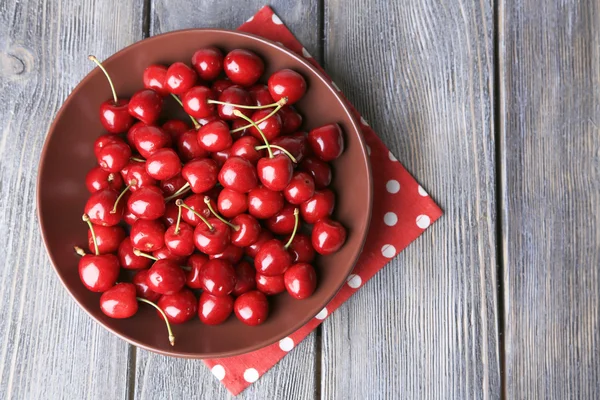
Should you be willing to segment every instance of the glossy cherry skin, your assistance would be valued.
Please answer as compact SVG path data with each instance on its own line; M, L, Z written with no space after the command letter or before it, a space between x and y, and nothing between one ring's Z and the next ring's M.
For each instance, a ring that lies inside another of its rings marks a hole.
M214 81L211 87L212 90L217 94L223 93L222 92L222 91L231 86L235 84L234 83L228 79L221 79Z
M295 132L299 129L302 124L303 120L302 116L293 108L288 106L284 106L278 112L281 118L282 122L281 135L288 135Z
M198 78L196 73L192 68L181 62L172 63L167 70L165 81L165 86L168 91L176 95L180 95L186 92L196 84Z
M191 255L195 251L194 238L194 228L184 222L180 222L179 227L179 233L175 232L176 224L172 225L165 231L165 245L173 255L186 257Z
M269 105L275 103L275 101L272 97L267 86L259 83L252 86L248 89L248 92L254 105L259 106Z
M172 195L182 188L187 182L180 174L178 174L168 179L164 180L160 182L159 186L165 197ZM175 198L182 198L186 194L181 194Z
M112 98L102 103L100 107L100 120L104 128L109 132L115 134L121 133L126 131L133 125L134 120L128 111L129 101L126 99L117 99L116 104Z
M139 121L137 122L131 126L127 132L126 137L127 142L132 148L135 147L135 140L134 142L135 135L138 129L142 127L146 126L143 122Z
M228 124L221 120L215 120L201 127L197 133L197 139L200 146L209 152L216 152L224 150L232 146L233 141L230 133Z
M282 209L284 205L283 195L277 191L273 191L261 186L260 186L248 192L248 212L256 218L261 219L270 218Z
M230 228L226 224L215 218L208 218L207 220L213 228L212 230L203 222L199 223L194 230L194 242L197 249L207 255L213 255L221 253L230 245Z
M219 169L216 162L211 159L206 158L202 159L195 159L185 164L182 170L182 175L191 186L191 190L195 193L203 193L213 188L217 184Z
M284 275L268 276L257 273L255 278L256 280L256 286L258 290L267 295L275 295L284 292L286 289L284 282Z
M134 161L130 161L121 171L122 175L126 184L130 187L131 192L137 191L139 189L145 187L156 186L156 180L149 175L146 170L146 163ZM123 175L124 171L126 175Z
M208 100L216 100L216 93L210 88L203 86L195 86L184 93L181 99L185 112L193 117L198 119L210 117L216 114L216 107L214 104L208 103Z
M317 282L316 273L312 265L305 263L298 263L293 265L285 272L284 277L285 288L292 297L299 300L304 299L312 295L315 291Z
M100 254L112 253L117 251L121 242L126 236L125 231L118 225L107 227L99 225L95 225L94 228L97 246ZM88 247L90 251L94 253L95 249L90 229L88 229Z
M342 247L345 242L347 233L346 230L339 222L333 221L327 218L325 218L318 221L314 224L311 238L313 247L315 251L322 255L327 255L335 253Z
M168 227L176 223L176 221L178 217L178 212L179 212L178 208L173 201L168 203L166 203L165 213L161 219L164 224Z
M234 84L238 84L242 86L250 86L257 82L263 73L264 71L264 63L256 54L248 50L240 49L235 49L228 53L223 62L225 74Z
M247 211L247 195L228 188L224 188L219 194L217 202L218 210L221 215L226 218L232 218L238 215Z
M163 224L157 220L149 220L139 219L131 226L130 237L132 245L136 248L143 251L152 251L160 249L164 246L164 237L165 229Z
M146 299L155 303L162 295L151 290L148 286L147 280L148 274L148 270L144 269L136 273L132 279L132 282L135 286L137 296Z
M233 311L234 299L230 296L215 296L207 292L203 292L200 297L198 305L198 315L202 323L209 325L217 325L222 323L227 320Z
M236 156L245 159L251 163L256 164L258 160L265 156L265 150L256 150L256 147L262 144L258 139L252 136L246 136L238 139L233 143L231 147L230 156Z
M274 139L271 144L279 146L284 148L290 152L294 157L299 164L308 154L309 154L310 150L305 134L301 132L298 132L294 134L289 136L280 136ZM276 148L273 148L273 154L277 155L284 152Z
M102 169L108 172L117 173L128 163L132 154L129 146L123 142L118 142L114 143L108 144L101 149L97 158L97 162Z
M310 173L313 178L315 185L315 189L320 189L328 187L331 183L332 177L332 173L329 164L315 157L307 157L300 163L299 168L301 170Z
M90 170L87 174L85 179L86 187L90 193L105 189L112 189L118 191L122 189L123 185L123 181L121 176L117 173L112 173L105 171L100 167L96 166Z
M161 128L171 136L174 142L185 132L189 131L189 126L184 122L180 120L176 119L172 119L165 122L161 127Z
M191 320L196 315L198 302L192 291L184 288L176 293L163 295L158 301L157 305L163 310L166 315L169 322L173 324L180 324Z
M166 86L167 67L157 64L152 64L145 69L142 76L143 84L145 88L153 90L162 96L168 96L169 92Z
M165 180L173 177L180 173L181 169L181 161L175 151L169 148L164 148L156 151L148 157L145 164L147 173L153 178L157 180Z
M240 295L234 302L234 311L236 316L239 320L247 325L254 326L262 324L268 318L269 306L266 296L261 291L253 290Z
M145 257L135 255L133 251L134 248L129 237L122 240L118 248L118 252L117 254L119 261L120 266L125 269L135 270L148 268L152 264L152 260Z
M151 253L153 257L154 257L160 260L161 259L167 259L175 262L179 265L181 266L185 266L187 262L187 257L175 255L165 246L161 248L156 250L155 250Z
M341 127L336 122L331 124L325 125L311 130L308 135L308 142L314 154L322 160L328 162L338 158L342 153L344 149L344 142Z
M177 140L177 148L182 161L187 162L193 159L198 158L204 158L208 156L209 152L202 147L198 142L198 134L196 130L189 130L179 136Z
M271 239L263 244L260 248L254 260L254 266L258 273L269 276L282 275L291 266L292 260L291 256L280 240L276 239Z
M268 85L269 91L274 100L277 101L285 97L287 98L287 105L291 105L295 103L303 97L306 91L306 81L300 74L290 69L282 69L272 74L268 80Z
M155 292L163 295L176 293L184 287L186 279L185 272L175 261L166 259L161 259L156 261L148 271L147 283L149 288Z
M270 142L278 136L280 135L281 131L282 124L281 119L278 113L274 115L259 123L259 121L268 116L272 111L272 109L261 109L256 111L252 114L251 118L261 130L265 136L268 141ZM263 142L262 137L256 127L252 126L253 127L248 128L248 132L253 136Z
M266 230L262 230L259 235L257 240L252 244L246 247L246 255L252 258L255 258L262 245L272 239L273 239L273 235L270 231Z
M230 148L217 152L209 153L211 154L211 158L216 162L219 168L221 168L230 156Z
M253 105L252 99L249 93L240 86L235 85L229 87L222 91L218 98L219 102L230 103L224 105L220 103L217 107L219 117L224 120L234 120L239 118L232 113L236 110L249 117L253 114L252 109L234 107L234 105L250 106Z
M162 109L163 101L162 97L156 92L150 89L144 89L135 93L131 98L128 105L129 114L138 119L147 125L153 125L158 119Z
M105 189L92 193L85 206L84 211L89 217L92 223L96 225L109 226L113 226L119 223L123 215L124 208L124 202L122 201L118 203L115 214L112 210L119 194L119 193L111 189Z
M255 279L256 273L255 269L246 261L242 261L234 267L236 274L236 284L234 289L232 293L235 296L240 296L240 295L256 288L256 283Z
M303 220L310 224L314 224L319 220L327 217L331 215L333 211L335 203L335 196L331 190L327 189L315 191L313 197L300 205L300 212Z
M205 218L210 218L212 214L204 201L204 195L198 195L194 194L184 199L184 204L192 209L197 212ZM184 208L182 211L182 218L185 222L194 227L200 223L204 224L199 217L195 215L192 211Z
M265 227L271 231L276 234L282 235L291 234L294 228L295 220L294 211L296 207L287 203L279 212L265 221Z
M162 148L169 147L172 142L171 136L159 127L153 126L144 126L137 129L135 133L134 142L137 151L146 159L150 157L153 153Z
M238 229L232 229L231 236L231 241L233 245L241 248L250 246L257 241L261 232L261 227L259 223L255 218L248 214L239 214L230 221Z
M223 252L209 256L210 259L220 259L228 262L232 264L232 265L236 264L241 261L242 257L244 256L244 252L243 248L230 244Z
M295 172L290 182L283 191L283 194L286 200L291 204L298 205L310 199L315 194L315 188L314 181L311 175L305 172Z
M248 161L240 157L229 157L219 172L218 179L220 184L224 187L242 193L247 193L258 186L258 180L255 167Z
M153 186L140 188L132 193L127 202L128 209L136 215L139 219L154 220L160 218L165 212L166 207L162 193L157 187Z
M231 123L231 134L234 140L234 141L242 137L249 136L250 134L248 129L251 125L246 121L240 118L240 119L233 120Z
M119 283L103 293L100 299L100 308L103 313L111 318L120 319L128 318L136 314L138 310L138 303L136 297L136 287L130 283Z
M257 171L258 177L263 186L274 191L280 191L284 190L291 180L293 173L293 166L289 157L284 154L278 154L272 158L266 157L262 158L258 161L256 169Z
M128 210L127 209L123 216L123 220L129 225L133 225L139 218Z
M200 280L205 291L216 296L225 296L229 294L233 291L236 282L235 271L230 262L220 259L214 259L208 261L202 268L200 271Z
M79 275L82 283L89 290L93 292L103 292L114 286L118 276L120 268L118 258L112 254L94 255L96 254L87 254L80 258L78 266Z
M94 143L94 153L97 159L99 158L101 150L106 146L110 144L117 143L126 143L119 136L113 135L102 135L97 138Z
M315 251L312 245L311 238L307 235L301 233L297 233L292 240L291 244L288 248L289 253L291 254L293 263L309 263L313 261L315 256ZM290 237L286 237L286 243L289 238Z
M200 272L203 267L209 260L207 256L202 254L193 254L188 258L187 265L192 269L186 273L186 285L193 289L202 289L202 283L200 279Z
M211 46L197 50L194 54L191 61L194 68L200 78L205 81L211 81L217 78L223 69L223 61L224 57L222 53L218 48Z

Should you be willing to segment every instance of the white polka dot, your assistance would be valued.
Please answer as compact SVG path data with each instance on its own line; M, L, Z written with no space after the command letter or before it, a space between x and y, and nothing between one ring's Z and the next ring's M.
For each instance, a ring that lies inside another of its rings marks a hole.
M367 152L370 157L371 154L371 150L370 146L366 145Z
M395 226L398 220L397 215L393 212L387 212L384 216L384 223L389 226Z
M279 17L277 15L273 14L272 17L272 22L277 25L282 25L283 23Z
M390 160L396 162L394 161L398 161L396 157L393 155L391 151L389 153L389 158Z
M364 125L369 126L368 122L361 116L360 119L361 123Z
M348 286L351 288L355 289L359 288L362 283L362 280L360 276L358 275L352 274L348 277L347 282Z
M302 49L302 53L305 58L312 58L311 54L306 50L307 49L303 47Z
M429 216L425 215L419 215L416 219L416 223L418 227L422 229L427 229L425 228L429 227L431 221L430 220Z
M331 81L332 86L334 86L334 87L337 91L341 91L341 90L334 81Z
M419 185L418 188L418 192L421 196L426 197L428 196L428 194L423 187Z
M220 381L224 379L226 373L224 368L222 365L216 364L218 365L213 366L211 370L212 374Z
M396 254L396 250L394 246L390 244L387 244L382 247L381 251L384 257L391 258L393 258Z
M253 16L252 16L245 22L251 22L253 20Z
M389 180L386 184L386 189L389 193L394 194L400 191L400 185L398 181L394 180Z
M279 346L281 350L288 352L292 350L294 346L294 342L293 341L290 337L286 337L286 338L280 340L279 342Z
M320 320L324 320L327 316L328 315L328 311L326 307L320 311L315 317L316 318Z
M253 368L250 368L246 369L243 375L245 381L250 382L248 383L253 383L257 381L259 377L259 374L257 370Z

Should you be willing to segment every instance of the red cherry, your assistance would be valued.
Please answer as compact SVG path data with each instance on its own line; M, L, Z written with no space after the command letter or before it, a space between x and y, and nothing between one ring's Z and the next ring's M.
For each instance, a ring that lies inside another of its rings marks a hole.
M198 142L198 134L196 130L189 130L184 133L178 137L177 142L177 147L182 160L182 161L187 162L195 158L203 158L208 156L209 152L204 149Z
M127 237L123 240L122 240L118 248L118 256L119 262L121 267L125 269L133 269L131 270L144 269L150 267L152 260L145 257L139 256L134 253L134 248L129 237Z
M240 247L248 247L257 241L261 232L261 228L260 225L256 219L250 215L246 214L240 214L233 218L231 222L238 229L234 229L231 234L231 240L233 245Z
M202 289L202 284L200 278L200 272L204 265L209 261L208 257L202 254L194 254L189 257L187 264L191 269L187 272L186 277L186 285L193 289Z
M281 108L278 112L281 118L282 122L281 135L288 135L295 132L299 129L302 124L303 120L302 116L293 108L286 105Z
M200 296L198 308L198 315L202 323L209 325L216 325L220 324L229 318L233 310L234 299L230 296L215 296L204 291Z
M137 296L148 300L154 302L156 302L161 296L160 294L153 291L149 288L147 283L148 271L144 269L136 273L132 279L132 282L135 286Z
M332 174L330 166L325 162L321 160L314 157L306 157L300 164L299 169L303 171L310 173L313 178L316 188L320 189L328 187L331 183L332 178Z
M215 186L217 182L217 177L219 170L215 161L210 159L205 158L203 159L195 159L185 164L182 170L182 175L191 186L191 190L195 193L203 193L209 190Z
M127 209L125 214L124 212L123 219L128 225L133 225L139 218L132 213L128 210Z
M146 167L145 163L136 161L130 161L126 166L120 173L126 172L123 177L126 183L131 191L136 191L140 188L144 187L148 187L156 185L156 180L149 175L146 171Z
M343 245L346 239L346 229L338 222L326 218L318 221L314 224L312 235L312 244L314 249L321 255L328 255L337 252Z
M305 134L301 132L298 132L290 136L281 136L274 139L270 145L282 147L292 154L292 155L299 164L310 151L307 140ZM280 154L284 153L280 149L273 147L272 150L274 155Z
M102 135L95 140L94 145L94 153L97 159L100 157L101 151L104 147L110 144L117 143L126 143L119 136L113 135Z
M285 199L291 204L298 205L310 199L315 194L315 188L314 181L311 175L305 172L295 172L290 182L283 191Z
M159 249L164 246L164 237L165 229L163 224L157 220L149 220L139 219L132 225L130 235L131 241L134 248L146 251L151 251Z
M233 265L239 263L242 258L244 254L244 250L243 249L232 244L230 244L223 252L209 256L210 259L220 259L228 262Z
M86 187L90 193L105 189L112 189L118 191L123 188L123 181L119 173L112 173L105 171L100 167L96 166L90 170L87 174L85 179Z
M131 147L135 147L135 142L134 138L136 133L139 128L146 126L143 122L139 121L138 121L129 128L126 135L127 142Z
M192 65L201 79L207 81L211 81L217 78L223 69L223 60L224 58L222 53L217 47L209 46L211 47L202 48L196 51L192 57Z
M248 193L248 210L251 215L259 219L265 219L274 215L282 209L284 204L283 196L281 192L273 191L261 186L253 189Z
M215 120L201 127L198 131L197 138L199 145L207 151L212 152L216 152L224 150L232 146L233 141L227 123L221 120Z
M116 102L111 99L102 103L100 107L100 120L104 128L109 132L115 134L125 132L133 125L134 121L128 110L130 102L128 99L118 99Z
M285 97L287 98L287 104L291 105L295 103L303 97L306 91L306 81L301 75L294 71L289 69L282 69L272 74L268 80L268 85L269 91L274 100L277 101Z
M161 181L159 186L164 195L169 197L173 195L185 186L187 182L179 173L171 178ZM186 194L181 194L174 198L180 198Z
M102 312L111 318L120 319L128 318L136 314L138 310L138 303L136 297L136 289L134 285L130 283L120 283L107 290L100 298L100 307Z
M281 131L282 124L280 116L277 114L272 115L263 121L259 122L269 115L273 110L271 109L261 109L256 111L252 114L251 118L262 131L266 138L269 142L276 138L276 137L280 135ZM249 133L253 136L262 141L263 140L258 130L253 126L248 128Z
M262 230L259 235L257 240L250 246L246 247L246 255L252 258L255 258L262 245L272 239L273 239L273 235L270 231L266 230Z
M333 212L335 201L335 196L332 191L328 189L315 191L313 197L300 205L300 210L303 220L310 224L314 224L321 219L330 216Z
M109 143L100 150L97 160L100 167L107 172L117 173L128 163L131 156L131 148L123 142Z
M218 296L224 296L230 294L233 290L236 284L235 277L235 271L230 263L224 260L218 259L214 259L208 261L202 268L200 271L200 281L201 279L203 289L209 293Z
M257 150L256 147L261 145L258 139L252 136L246 136L238 139L232 144L231 149L230 155L240 157L247 160L251 163L256 164L260 158L264 157L265 151L263 150ZM244 122L246 121L240 120Z
M253 113L251 109L240 107L236 107L236 105L243 106L252 106L253 104L250 94L239 86L235 85L229 87L222 91L218 98L219 102L228 104L218 104L217 108L220 118L224 120L234 120L239 118L232 114L234 110L237 110L249 117Z
M284 292L286 289L284 281L284 275L270 276L262 275L258 272L256 275L256 286L258 290L267 295L275 295Z
M164 180L169 179L177 175L181 170L181 162L176 152L169 148L165 148L155 151L146 161L146 172L153 178L159 180Z
M179 292L172 294L165 294L159 299L157 305L162 309L170 323L175 324L180 324L190 320L197 314L197 300L193 293L188 289L183 288Z
M145 69L143 73L143 84L146 89L151 89L155 91L162 96L166 96L170 94L166 87L166 83L167 67L160 65L156 64L152 64Z
M233 85L234 85L234 83L228 79L219 79L221 80L216 80L211 87L214 92L218 95L224 90L229 87Z
M235 49L227 54L224 60L224 70L229 79L234 83L244 86L251 86L260 78L264 71L264 63L256 54L248 50L240 49Z
M292 179L293 171L293 166L289 157L284 154L280 154L272 157L264 157L259 160L257 166L257 171L258 177L265 188L275 191L283 191Z
M165 122L165 123L160 127L172 137L173 141L175 141L185 132L189 130L189 126L184 122L180 120L176 119L172 119Z
M311 238L307 235L301 233L297 233L293 239L288 249L292 257L292 263L308 263L312 262L315 256L315 251L312 245ZM289 240L288 236L285 240Z
M178 264L174 261L166 259L161 259L156 261L148 271L147 283L149 288L155 292L163 295L176 293L184 287L186 279L185 273Z
M170 202L166 204L165 213L162 218L162 222L168 227L176 223L178 216L179 208L172 202Z
M240 295L234 302L234 311L236 316L239 320L247 325L254 326L261 324L267 319L269 308L267 299L265 295L259 291L253 290Z
M254 260L254 266L259 274L270 276L281 275L291 266L292 260L291 256L281 241L277 239L271 239L263 244L260 248Z
M100 254L112 253L117 251L121 242L126 236L125 231L119 225L106 227L101 225L95 225L94 230L97 247ZM94 243L91 229L88 231L88 247L90 251L94 251Z
M203 86L195 86L184 93L181 99L185 112L195 118L206 118L215 115L216 111L216 106L208 102L208 100L216 100L216 93L210 88Z
M217 164L219 168L221 168L230 156L230 148L217 152L215 152L211 153L211 157Z
M243 119L239 118L232 121L231 125L231 129L230 133L232 134L232 139L236 140L242 137L249 136L250 134L248 128L250 127L249 122Z
M175 225L171 225L165 232L165 246L169 249L171 253L177 256L182 256L184 257L189 256L195 251L194 240L194 228L184 222L180 222L179 226Z
M293 232L295 224L295 218L294 214L295 208L293 205L287 204L276 214L265 221L265 226L271 231L276 234L284 235L286 234L290 234Z
M163 103L162 97L156 92L150 89L144 89L135 93L131 98L128 105L128 110L130 115L138 119L147 125L153 125L159 118Z
M153 153L162 148L169 147L172 142L171 136L163 130L155 126L144 126L137 129L135 133L134 142L137 151L145 158L149 158Z
M308 135L308 141L313 152L323 161L331 161L339 157L342 153L344 149L344 144L341 127L336 122L331 124L325 125L311 130Z
M132 193L127 202L128 209L141 219L154 220L159 218L164 215L166 206L162 193L158 188L154 186L140 188Z
M171 64L167 70L165 81L165 86L167 90L174 94L179 95L184 93L195 85L198 77L194 70L182 62L176 62Z
M232 293L235 296L240 296L240 295L256 288L256 283L255 279L256 273L255 269L246 261L242 261L235 267L236 277L236 284L234 289Z
M95 255L93 254L85 254L80 258L78 266L79 275L82 283L89 290L93 292L104 292L114 286L119 274L119 262L116 256L112 254ZM82 250L80 254L84 254Z
M233 190L228 188L224 188L219 194L217 204L219 212L222 215L226 218L232 218L238 215L247 211L247 195Z
M230 157L224 164L220 171L218 176L219 182L223 187L242 193L247 193L257 187L258 181L255 168L249 161L239 157Z
M275 101L272 97L267 86L262 84L255 84L248 89L248 92L254 105L259 106L269 105L275 103Z
M312 295L315 291L317 282L316 277L316 273L314 269L310 264L304 263L293 264L285 273L284 276L285 288L292 297L298 299L304 299Z
M175 255L165 246L161 248L153 251L151 254L154 258L159 259L165 259L170 260L175 262L181 266L185 266L187 262L187 257Z
M230 228L226 224L215 218L208 218L207 222L211 225L212 229L209 228L206 223L199 223L194 230L194 241L197 249L202 252L209 255L219 254L225 250L230 243Z
M190 208L201 215L204 219L211 217L211 213L204 201L204 195L198 195L194 194L184 199L183 203ZM196 226L203 221L192 211L185 207L182 211L182 219L187 223L192 226Z
M119 195L116 191L109 189L105 189L92 193L85 206L84 211L89 217L92 223L96 225L108 226L112 226L119 223L123 215L124 205L122 201L118 203L115 213L112 213L114 205Z

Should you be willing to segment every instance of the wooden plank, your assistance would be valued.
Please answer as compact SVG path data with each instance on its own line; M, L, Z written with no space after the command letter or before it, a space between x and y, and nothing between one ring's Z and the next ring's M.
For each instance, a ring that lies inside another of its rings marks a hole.
M137 357L135 383L135 399L196 398L214 399L230 397L222 385L200 361L182 360L160 356L137 348ZM181 0L156 0L152 2L150 33L153 35L178 29L197 27L214 27L234 30L264 5L264 0L254 0L241 3L206 0L201 1ZM316 364L319 362L315 355L316 345L315 333L311 335L257 382L241 394L238 398L259 399L277 399L282 398L313 399L317 391ZM313 54L319 54L317 1L300 3L288 0L283 0L270 3L274 10ZM178 383L187 382L183 385Z
M500 2L499 15L502 155L503 280L507 301L505 310L506 342L506 398L600 398L600 361L599 357L600 319L600 282L598 272L600 264L600 33L600 11L598 2L573 0L540 2L507 0Z
M387 2L329 0L325 6L325 66L338 85L364 115L401 162L409 169L445 210L444 216L323 324L322 398L354 398L369 399L392 398L499 398L500 390L496 282L495 159L493 113L493 9L491 1L462 1L449 4L435 0Z
M109 399L127 398L128 345L93 322L76 304L62 287L50 264L42 243L35 216L35 196L38 161L48 125L63 101L74 87L93 67L86 58L91 51L102 58L141 38L142 2L86 1L73 4L66 0L47 2L8 0L0 3L0 118L3 122L0 137L0 240L4 247L0 259L0 304L3 314L0 330L0 398L30 399L87 398Z

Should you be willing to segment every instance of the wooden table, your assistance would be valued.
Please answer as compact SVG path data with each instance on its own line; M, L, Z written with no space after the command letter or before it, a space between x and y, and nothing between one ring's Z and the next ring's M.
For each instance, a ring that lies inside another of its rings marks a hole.
M600 398L600 292L600 4L590 0L373 1L365 0L273 0L271 6L325 68L399 158L445 210L445 216L383 270L315 332L239 398L267 399L532 398ZM160 399L227 399L227 392L201 362L166 358L130 346L98 326L78 307L61 286L44 251L35 216L35 184L39 156L50 121L74 86L94 67L85 59L89 52L103 59L129 44L155 34L190 27L235 28L260 8L265 0L117 0L53 1L1 0L0 5L0 111L2 131L0 138L0 242L3 246L0 276L0 398L13 399Z

